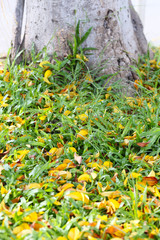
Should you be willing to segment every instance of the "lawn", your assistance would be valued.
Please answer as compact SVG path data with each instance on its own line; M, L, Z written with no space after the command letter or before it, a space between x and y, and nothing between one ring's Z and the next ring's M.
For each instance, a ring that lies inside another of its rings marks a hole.
M160 186L159 182L160 168L159 142L160 134L160 52L156 51L154 59L150 60L149 56L143 56L133 68L137 75L137 79L134 84L135 90L135 97L127 97L122 94L119 82L107 87L103 85L107 76L98 77L97 71L89 70L86 64L88 60L82 52L77 55L77 50L71 55L59 60L55 57L50 61L46 53L36 55L32 50L30 61L16 66L15 61L11 63L7 59L4 69L0 70L0 193L0 219L1 223L0 232L0 239L51 240L109 240L160 239Z

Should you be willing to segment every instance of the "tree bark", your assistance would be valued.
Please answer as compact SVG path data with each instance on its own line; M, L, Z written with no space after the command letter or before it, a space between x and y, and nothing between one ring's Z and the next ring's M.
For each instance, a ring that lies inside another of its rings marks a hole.
M120 78L123 80L123 84L128 91L132 92L132 89L134 77L129 67L132 63L132 59L138 59L138 54L142 54L146 53L148 48L146 39L143 33L143 26L137 14L134 9L130 0L76 0L72 1L66 0L26 0L26 17L24 41L20 43L19 40L19 32L22 30L18 27L22 25L20 20L15 32L14 53L18 50L20 46L28 51L30 51L34 42L37 51L40 51L46 44L48 49L48 53L51 54L56 51L59 56L63 56L69 53L69 48L66 40L71 38L71 35L74 34L75 26L79 19L83 23L81 31L85 33L88 28L93 27L91 33L85 43L85 47L93 47L98 49L90 57L90 64L94 67L99 62L103 63L104 67L103 73L110 74L118 73L116 77L112 78L112 82Z
M16 1L15 16L15 21L13 27L13 34L12 51L12 58L15 58L17 54L21 49L22 43L23 42L22 39L22 34L21 36L22 30L22 25L23 21L24 13L25 0L18 0Z

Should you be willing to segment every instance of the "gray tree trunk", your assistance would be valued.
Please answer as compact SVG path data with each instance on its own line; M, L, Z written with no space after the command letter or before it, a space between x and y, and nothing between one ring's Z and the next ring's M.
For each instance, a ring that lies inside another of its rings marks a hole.
M85 44L88 47L93 47L99 50L94 51L94 55L90 56L90 62L92 66L96 66L99 61L102 63L107 62L103 73L111 74L119 72L118 77L119 78L123 79L123 83L128 92L132 90L134 77L128 66L132 63L132 59L137 59L138 54L143 54L147 52L147 42L143 32L143 27L139 18L132 5L131 0L76 0L72 1L68 0L26 0L26 14L24 38L20 43L19 38L21 31L19 26L22 26L22 14L23 10L17 12L17 18L19 24L16 29L15 33L14 50L14 55L19 48L25 49L30 52L33 43L35 44L37 51L41 50L47 44L49 55L56 51L59 57L68 54L69 50L66 39L70 38L74 32L77 21L79 20L83 21L82 32L85 32L88 28L93 27L92 31ZM19 7L23 8L23 4Z
M16 1L15 14L15 20L16 20L13 26L12 32L13 31L12 53L12 57L15 57L18 51L20 51L20 49L22 45L22 28L24 17L24 12L25 0L18 0Z

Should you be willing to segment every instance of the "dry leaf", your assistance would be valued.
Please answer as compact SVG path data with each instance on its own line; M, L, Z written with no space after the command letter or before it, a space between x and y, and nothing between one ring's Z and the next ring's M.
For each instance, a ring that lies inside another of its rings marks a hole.
M155 172L153 170L149 173L148 177L155 177Z
M81 236L81 234L78 228L76 226L75 228L71 228L68 234L68 239L71 240L78 240Z
M76 153L78 151L73 147L69 147L69 151Z
M39 229L44 227L44 225L41 225L43 224L32 222L34 223L30 226L36 231L39 231Z
M150 142L145 142L147 143L143 142L139 142L141 143L137 143L138 146L143 147L147 146Z
M51 84L53 84L47 79L49 78L43 77L43 80L50 85Z
M80 130L81 131L77 134L77 138L80 138L82 140L86 139L86 137L88 134L88 130L87 129L84 129Z
M67 240L67 238L61 236L56 239L57 240Z
M40 189L42 186L42 184L34 183L30 183L30 184L25 186L25 190L28 190L33 188Z
M13 229L13 234L17 234L16 235L20 233L24 230L30 229L28 230L32 229L30 227L27 223L22 223L22 224L18 226Z
M8 192L8 190L7 189L3 187L3 184L1 187L1 194L4 195L2 194L7 194Z
M75 151L74 156L75 162L76 160L79 164L80 165L82 161L82 156L77 155Z
M111 168L113 165L113 163L109 161L106 161L102 164L107 168Z
M51 63L48 61L43 61L38 65L41 67L45 69L46 70L50 67L46 65Z
M76 192L72 192L66 195L66 197L69 197L73 199L81 201L87 204L89 203L89 197L85 194L81 192L75 191Z
M111 226L106 229L105 233L108 234L109 234L113 237L120 237L120 238L124 237L125 234L121 226L115 225L116 226Z
M36 212L33 212L23 218L23 221L30 222L34 222L38 220L38 216ZM25 209L25 211L26 211L26 210Z
M130 178L137 178L142 175L139 173L133 172L130 174Z
M75 186L74 185L70 183L67 183L63 185L58 188L58 191L66 191L66 190L71 188Z
M47 70L44 75L45 78L48 78L52 75L52 71L51 70Z
M118 173L115 173L113 177L111 178L113 182L116 182L116 179L118 175Z
M158 179L155 177L143 177L143 178L142 182L149 185L149 186L153 186L157 184L158 183Z
M81 175L78 177L78 182L83 182L83 181L87 182L91 182L91 178L89 174L86 173Z

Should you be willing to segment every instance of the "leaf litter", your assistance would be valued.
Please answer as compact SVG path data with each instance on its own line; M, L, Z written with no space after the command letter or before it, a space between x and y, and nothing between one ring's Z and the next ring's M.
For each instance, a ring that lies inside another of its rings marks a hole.
M99 79L86 68L86 57L79 54L73 58L69 56L61 61L57 59L53 64L48 59L43 61L37 60L31 64L12 67L8 66L8 70L1 70L0 75L0 173L0 218L1 224L0 228L2 239L43 239L72 240L85 239L91 240L100 239L104 240L109 239L158 239L160 235L159 229L160 205L160 190L159 180L160 172L159 168L160 164L159 146L160 126L159 108L160 104L159 91L159 80L160 68L156 51L155 59L151 60L145 56L138 65L136 70L139 76L134 85L137 92L133 98L128 98L115 91L117 84L107 89L100 87Z

